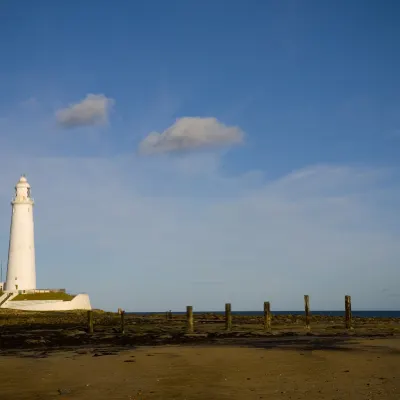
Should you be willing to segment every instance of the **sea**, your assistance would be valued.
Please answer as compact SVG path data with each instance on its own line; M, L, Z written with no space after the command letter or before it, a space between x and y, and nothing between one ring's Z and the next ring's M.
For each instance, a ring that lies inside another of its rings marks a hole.
M391 310L367 311L364 310L360 311L355 310L351 312L353 317L369 318L400 318L400 311ZM312 311L310 315L333 316L331 317L340 316L344 317L345 313L344 310L342 311ZM232 311L232 315L243 316L262 316L264 311ZM304 315L304 311L270 311L274 315ZM196 315L209 313L221 315L225 315L225 311L197 311L192 313ZM141 315L146 316L146 315L165 314L165 310L164 312L131 312L131 314ZM173 315L182 315L186 314L186 312L172 312Z

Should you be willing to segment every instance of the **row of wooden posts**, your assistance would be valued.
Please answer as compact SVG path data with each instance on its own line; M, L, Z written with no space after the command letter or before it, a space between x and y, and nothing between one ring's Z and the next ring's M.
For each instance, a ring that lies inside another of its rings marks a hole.
M351 296L347 295L345 297L345 325L346 329L351 329L351 321L352 317L351 312ZM264 331L271 331L271 319L272 321L271 313L270 302L264 302ZM232 317L231 304L226 302L225 307L225 326L227 331L232 331ZM309 296L305 294L304 298L305 314L305 325L307 330L310 330L310 326L311 316L309 302ZM194 327L193 306L187 306L187 329L189 333L194 332Z
M347 295L345 297L345 325L346 329L351 329L352 324L351 301L351 296ZM264 331L271 331L271 319L272 321L271 313L270 302L264 302ZM194 333L194 323L193 306L187 306L186 314L187 326L187 333ZM309 296L305 294L304 298L305 316L305 326L307 330L310 330L310 324L311 318ZM225 303L225 326L227 331L232 331L232 312L230 303ZM93 333L94 329L93 310L88 310L88 332ZM124 321L125 311L119 308L118 312L120 316L120 330L123 335L125 332L125 325ZM167 320L171 315L170 311L167 315Z

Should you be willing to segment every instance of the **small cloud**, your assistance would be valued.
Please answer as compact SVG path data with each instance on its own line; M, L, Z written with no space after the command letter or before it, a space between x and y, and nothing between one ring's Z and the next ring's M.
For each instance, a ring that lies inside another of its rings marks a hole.
M232 126L227 126L212 117L207 118L195 117L184 117L176 120L174 124L161 133L155 132L150 133L140 144L139 149L142 154L147 154L164 153L213 147L217 147L241 143L244 137L244 133L240 128Z
M38 100L34 97L31 97L19 103L22 108L31 110L32 109L36 109L40 105Z
M94 95L96 94L88 94L85 99L78 103L72 104L68 108L61 109L56 112L56 119L59 125L64 128L72 128L81 126L102 125L108 123L108 114L111 108L115 103L113 99L109 98L102 94Z

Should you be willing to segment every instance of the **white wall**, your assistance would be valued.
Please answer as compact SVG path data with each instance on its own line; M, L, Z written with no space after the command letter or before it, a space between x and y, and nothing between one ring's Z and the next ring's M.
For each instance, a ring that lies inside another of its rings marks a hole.
M38 300L8 301L0 307L5 308L22 310L39 311L57 311L80 310L88 310L92 309L90 302L89 296L86 294L79 294L70 301L50 300Z

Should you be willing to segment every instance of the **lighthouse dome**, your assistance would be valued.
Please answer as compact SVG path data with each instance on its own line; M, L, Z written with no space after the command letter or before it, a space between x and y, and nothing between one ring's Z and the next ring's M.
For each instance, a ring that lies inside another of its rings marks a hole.
M31 187L26 178L23 174L17 183L15 187L15 195L13 199L13 202L18 203L32 203L33 205L33 200L31 197Z
M25 188L30 188L30 186L25 176L23 175L22 175L17 183L16 187Z

